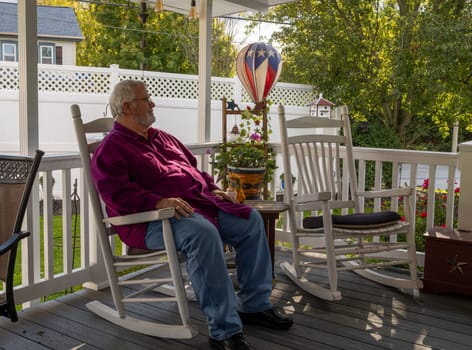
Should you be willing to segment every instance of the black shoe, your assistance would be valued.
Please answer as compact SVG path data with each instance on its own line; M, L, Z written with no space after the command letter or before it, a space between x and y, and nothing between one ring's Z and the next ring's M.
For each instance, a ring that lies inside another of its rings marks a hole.
M262 312L254 313L249 313L239 312L239 315L243 324L252 324L261 326L272 329L287 329L291 327L293 323L293 319L274 309L275 308L271 308Z
M238 333L227 339L223 340L216 340L210 337L209 339L209 343L213 349L222 350L255 350L245 339L242 333Z

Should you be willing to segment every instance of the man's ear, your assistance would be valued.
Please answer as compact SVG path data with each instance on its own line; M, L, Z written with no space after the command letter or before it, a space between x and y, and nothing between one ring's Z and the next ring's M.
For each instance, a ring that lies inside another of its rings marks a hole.
M131 102L124 102L122 106L123 115L124 114L129 114L131 106Z

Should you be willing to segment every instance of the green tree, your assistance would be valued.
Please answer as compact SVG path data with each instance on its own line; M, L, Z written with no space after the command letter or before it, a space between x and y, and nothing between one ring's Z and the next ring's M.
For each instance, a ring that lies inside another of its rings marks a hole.
M198 21L190 21L187 16L169 12L159 14L155 12L153 8L148 6L145 12L146 18L143 24L142 8L138 4L124 0L117 0L106 3L83 2L66 0L39 0L38 4L73 7L77 16L81 29L85 39L77 45L77 65L105 67L111 64L119 64L121 68L136 69L145 69L155 71L192 74L198 73ZM235 71L236 50L232 44L233 38L231 33L226 31L224 21L214 18L212 28L212 49L214 53L212 57L212 69L213 75L222 76L233 76Z
M457 120L468 132L472 131L470 122L472 114L472 14L472 2L464 0L460 1L440 1L436 0L425 3L425 9L420 15L418 20L419 24L418 36L421 65L427 68L422 71L423 76L428 86L426 93L428 99L433 102L427 106L427 112L431 114L433 120L444 134L448 134L448 126Z
M333 102L348 104L354 117L374 122L392 130L399 136L403 147L413 147L434 137L441 138L440 131L446 136L452 119L458 119L465 123L470 123L471 83L470 64L472 60L470 19L471 15L470 1L449 2L439 1L401 0L344 1L338 0L303 0L277 7L271 14L271 19L290 23L273 36L281 43L284 60L284 68L281 79L311 84ZM449 107L454 106L454 117L447 112L439 113L437 109ZM436 31L441 31L441 35L434 36Z

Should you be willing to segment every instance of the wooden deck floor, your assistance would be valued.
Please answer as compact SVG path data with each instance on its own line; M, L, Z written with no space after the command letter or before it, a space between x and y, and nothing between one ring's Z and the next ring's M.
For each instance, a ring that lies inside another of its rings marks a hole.
M351 272L341 273L339 286L344 298L336 302L327 302L311 296L297 288L277 269L275 286L272 296L272 303L294 317L295 325L288 331L272 331L256 327L245 327L245 335L256 349L266 350L293 349L442 349L459 350L472 349L472 308L471 297L424 294L417 300L396 290L368 281ZM85 308L85 304L93 298L112 304L109 289L98 292L83 290L28 309L19 313L20 321L15 324L4 318L0 318L0 349L108 349L112 350L133 349L170 349L174 350L209 349L207 338L208 333L204 317L195 301L190 303L192 320L201 334L191 340L166 340L137 334L118 327L96 316ZM166 307L132 305L132 311L165 320L176 320L175 307L170 304ZM291 258L287 253L277 250L276 257L278 261Z

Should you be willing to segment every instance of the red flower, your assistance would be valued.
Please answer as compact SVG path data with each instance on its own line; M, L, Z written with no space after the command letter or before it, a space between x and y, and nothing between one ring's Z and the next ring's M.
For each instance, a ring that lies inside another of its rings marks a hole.
M429 179L425 179L423 183L422 188L425 189L423 190L428 189L429 183Z
M425 211L421 212L420 216L423 218L426 218L427 217L427 213L428 212Z
M454 191L456 193L460 193L460 187L456 187Z

